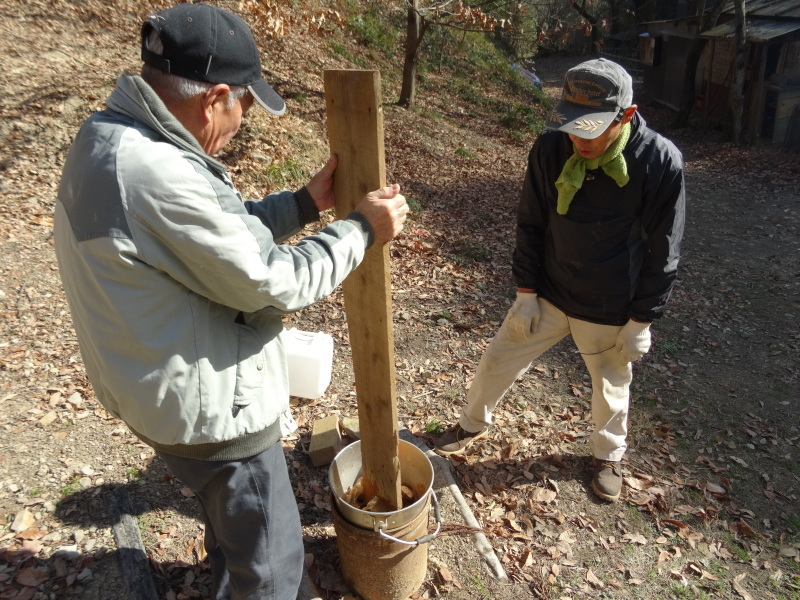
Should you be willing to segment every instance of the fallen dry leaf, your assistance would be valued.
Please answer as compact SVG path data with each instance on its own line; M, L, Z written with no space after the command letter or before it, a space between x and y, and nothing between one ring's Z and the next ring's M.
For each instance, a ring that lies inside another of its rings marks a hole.
M628 543L638 544L642 545L646 545L649 541L642 534L638 533L631 533L629 534L625 534L621 537L621 541Z
M740 534L748 538L752 538L763 537L753 529L750 525L740 518L731 524L731 528Z
M671 569L670 574L671 578L679 581L683 585L687 587L688 583L685 577L681 571L677 569Z
M22 585L34 587L38 586L49 578L48 572L34 568L24 568L19 571L16 576L16 581Z
M552 490L537 487L532 490L531 495L531 500L544 504L547 504L554 501L557 496L556 492Z
M526 549L521 559L520 564L522 568L528 568L534 564L534 557L532 552L528 549Z
M16 532L22 532L32 527L35 522L35 516L26 508L24 508L16 514L10 528L11 531Z
M752 595L743 587L742 582L746 576L745 572L735 576L732 585L733 589L745 600L754 600Z
M53 411L49 411L46 415L39 420L39 423L44 426L52 424L57 418L57 414Z
M598 589L603 589L606 585L598 579L591 569L587 569L586 580L593 588Z

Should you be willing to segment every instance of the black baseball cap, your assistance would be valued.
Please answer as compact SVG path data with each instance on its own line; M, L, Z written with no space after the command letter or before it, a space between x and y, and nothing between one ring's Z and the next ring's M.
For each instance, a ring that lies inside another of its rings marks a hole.
M151 15L144 21L141 32L142 40L141 58L147 64L162 71L196 81L248 88L259 104L272 114L279 115L284 114L286 107L284 101L267 83L262 77L260 54L249 26L238 16L215 6L203 4L183 3ZM157 54L146 48L146 41L152 31L157 32L163 45L163 54Z
M545 126L586 139L594 139L602 135L623 110L629 108L633 101L632 78L623 67L612 61L602 58L584 62L568 70L565 76L563 92L560 100L547 117Z

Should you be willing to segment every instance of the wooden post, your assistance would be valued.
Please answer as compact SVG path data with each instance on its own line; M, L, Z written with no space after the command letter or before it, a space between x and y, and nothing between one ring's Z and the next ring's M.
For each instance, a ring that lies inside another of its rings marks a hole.
M367 251L362 263L343 283L343 289L355 378L361 439L364 492L367 499L377 496L386 503L389 511L402 509L400 469L398 454L398 428L390 279L389 246L375 244ZM380 74L376 71L325 70L324 77L329 140L331 151L339 157L334 183L337 217L345 218L365 194L386 185L382 110L380 94Z

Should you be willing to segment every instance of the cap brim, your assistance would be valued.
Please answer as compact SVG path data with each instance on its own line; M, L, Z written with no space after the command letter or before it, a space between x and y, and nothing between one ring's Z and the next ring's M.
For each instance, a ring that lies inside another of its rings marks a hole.
M248 86L248 90L252 93L255 99L264 109L273 114L279 116L285 113L286 107L284 100L262 79Z
M557 103L548 116L545 122L545 127L564 132L585 139L595 139L604 133L618 115L619 111L616 107L610 110L606 107L602 110L562 100Z

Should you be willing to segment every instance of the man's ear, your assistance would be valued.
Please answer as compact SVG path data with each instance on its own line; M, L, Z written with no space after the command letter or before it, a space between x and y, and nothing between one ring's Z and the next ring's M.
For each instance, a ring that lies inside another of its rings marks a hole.
M625 110L621 119L621 122L623 125L631 121L638 108L638 105L632 105Z
M222 103L222 107L227 106L227 96L230 92L230 87L226 84L216 84L201 94L201 106L203 114L203 119L206 124L212 121L214 112L218 104Z

